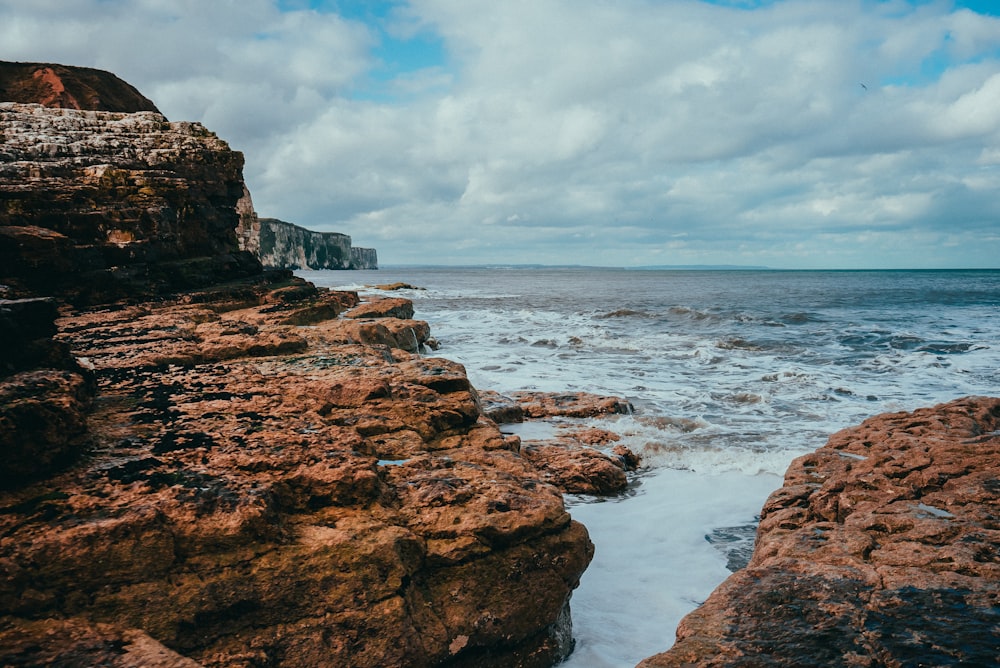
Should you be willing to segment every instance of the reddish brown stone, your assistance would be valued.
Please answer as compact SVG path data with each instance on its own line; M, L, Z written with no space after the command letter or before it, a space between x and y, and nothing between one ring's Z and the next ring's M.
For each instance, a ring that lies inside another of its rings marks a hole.
M412 319L414 314L412 300L400 298L371 298L345 313L346 317L357 319L374 318L396 318L405 320Z
M281 323L288 313L272 306L291 302L297 309L337 299L307 290L261 295L257 306L246 307L230 290L153 303L123 305L71 314L59 321L61 339L95 366L101 395L89 422L93 449L87 458L58 476L0 493L0 608L10 615L3 628L20 630L0 637L0 651L25 655L24 634L44 633L28 620L56 617L92 630L80 641L104 648L111 629L136 629L184 657L207 666L413 665L548 666L569 650L567 601L593 551L584 528L570 519L559 493L479 411L478 397L459 363L415 356L398 348L331 342L334 320L295 328ZM38 642L34 661L79 647L68 640ZM293 351L282 350L279 341L297 341Z
M631 404L621 398L596 395L584 392L566 393L557 393L522 391L508 395L522 406L526 417L536 418L560 416L571 417L594 417L612 414L629 414L632 410Z
M90 68L41 63L6 62L0 61L0 102L36 103L49 107L61 107L70 109L121 112L158 111L153 102L144 96L135 88L110 72Z
M881 415L832 436L826 446L791 463L783 485L765 504L750 566L732 575L704 604L681 621L673 649L643 662L641 666L845 666L996 665L1000 659L1000 458L1000 398L969 398L913 412Z

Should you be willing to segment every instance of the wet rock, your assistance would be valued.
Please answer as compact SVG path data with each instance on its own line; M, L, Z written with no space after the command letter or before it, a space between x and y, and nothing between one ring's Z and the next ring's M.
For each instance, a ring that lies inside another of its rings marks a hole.
M369 300L360 304L345 314L346 317L357 319L372 318L385 318L412 319L414 314L412 301L401 298L370 298Z
M522 442L521 449L522 455L543 471L546 481L557 486L566 493L600 495L607 495L622 492L627 486L628 482L624 468L621 462L600 451L560 439L553 439L548 441L532 442Z
M512 398L491 390L483 390L479 392L482 414L498 424L505 424L520 423L524 421L524 409Z
M702 606L681 620L673 649L643 662L641 666L826 666L995 665L1000 657L1000 614L996 605L1000 597L1000 481L1000 398L966 398L931 408L881 415L833 435L826 446L791 463L782 486L765 503L752 559L746 568L731 575Z
M526 417L536 418L560 416L571 417L594 417L615 414L628 414L632 412L632 406L626 401L617 397L602 396L584 392L560 393L522 391L511 393L510 397L522 406Z

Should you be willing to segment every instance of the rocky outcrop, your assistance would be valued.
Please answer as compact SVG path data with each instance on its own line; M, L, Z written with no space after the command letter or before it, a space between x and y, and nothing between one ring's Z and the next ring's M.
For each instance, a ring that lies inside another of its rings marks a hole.
M244 193L242 174L243 156L197 123L170 123L156 112L124 113L52 109L35 104L0 103L0 129L5 140L0 145L0 281L19 296L56 295L82 305L129 296L151 296L261 273L260 264L251 255L237 250L235 230L239 218L235 205Z
M681 621L673 649L639 664L645 668L669 666L983 666L1000 664L1000 412L1000 398L967 398L933 408L878 416L832 436L826 446L791 463L783 487L771 495L764 508L751 563L722 584L703 605Z
M257 242L260 258L265 267L287 269L378 269L375 249L353 248L350 236L338 233L315 232L290 223L272 218L260 218L259 223L259 237Z
M56 64L9 62L0 61L0 101L36 104L45 106L81 110L123 112L127 113L145 111L159 113L154 103L129 84L110 72L84 67L69 67Z
M0 657L2 665L213 666L550 666L573 648L568 601L594 551L583 526L571 520L558 489L518 450L520 443L487 418L461 364L416 355L430 339L427 323L414 319L412 304L395 298L362 303L356 293L321 290L282 271L264 272L250 252L237 250L237 222L258 223L241 177L242 156L196 123L170 123L153 111L132 114L47 108L37 104L3 103L0 107L0 335Z
M549 666L571 649L568 598L593 553L585 529L568 516L560 494L479 409L477 394L458 363L415 356L399 348L342 341L340 313L358 304L356 294L322 291L296 279L271 285L235 284L159 301L76 311L60 318L58 339L92 364L101 393L89 420L90 454L64 472L0 493L0 656L14 665L93 650L94 665L135 644L135 638L205 666L384 666Z

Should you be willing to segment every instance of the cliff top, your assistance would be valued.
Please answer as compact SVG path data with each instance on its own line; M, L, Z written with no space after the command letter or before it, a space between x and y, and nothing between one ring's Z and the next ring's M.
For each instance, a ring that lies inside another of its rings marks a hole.
M134 87L110 72L91 68L55 64L0 61L0 101L40 104L44 106L84 110L123 112L153 111L159 113L153 102L144 96Z

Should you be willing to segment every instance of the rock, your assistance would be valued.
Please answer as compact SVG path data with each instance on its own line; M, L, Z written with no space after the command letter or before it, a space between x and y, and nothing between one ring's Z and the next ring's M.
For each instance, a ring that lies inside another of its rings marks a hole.
M0 282L12 287L20 297L56 295L79 304L93 304L133 296L153 296L260 274L260 263L248 253L238 251L235 230L240 218L235 206L244 193L242 155L197 123L171 123L154 111L131 113L46 108L38 104L0 103L0 127L5 141L0 145Z
M414 665L549 666L572 648L567 602L594 550L583 527L572 521L557 490L480 414L478 398L461 365L446 360L416 357L400 349L330 342L331 320L298 327L283 324L290 308L303 309L340 300L292 281L263 286L258 281L148 302L78 310L58 319L59 339L93 363L101 395L89 419L90 454L59 474L0 491L0 611L0 651L36 666L60 656L90 656L79 661L115 665L137 636L186 660L207 666Z
M425 289L403 282L395 282L397 283L377 285L373 286L376 289L386 291L411 290L423 290Z
M524 421L524 409L514 399L491 390L484 390L480 393L481 410L484 415L498 424L505 424L520 423Z
M626 489L628 482L624 468L620 461L592 448L584 447L579 443L562 439L553 439L545 441L522 441L520 453L542 471L546 481L571 494L608 495L618 493Z
M681 620L673 649L639 664L646 668L665 666L795 666L996 665L1000 643L1000 526L996 523L1000 513L1000 398L966 398L932 408L878 416L832 436L826 446L791 463L783 487L770 496L763 510L754 553L748 567L731 575L702 606Z
M201 664L183 657L160 644L141 631L134 629L122 629L106 624L90 624L81 620L58 620L50 619L30 622L0 617L0 653L6 665L22 666L27 665L68 666L99 666L111 668L198 668Z
M572 649L569 597L594 553L585 528L568 515L561 495L480 410L479 396L459 363L413 355L430 336L406 299L360 305L356 293L320 290L283 270L264 271L248 249L257 218L242 178L242 156L197 123L169 123L160 114L51 109L35 104L0 104L0 285L0 330L13 350L4 353L0 385L0 650L4 665L213 666L550 666ZM71 106L80 94L42 73L55 104Z
M93 393L93 386L82 374L64 370L47 369L19 373L0 381L0 451L2 458L0 465L0 487L11 487L53 472L70 462L81 453L87 442L87 412Z
M71 67L55 64L8 62L0 61L0 101L14 102L72 109L131 113L143 111L160 113L153 103L136 89L110 72L84 67Z
M51 340L56 331L55 320L58 314L56 301L50 298L36 298L34 299L10 300L0 299L0 340L3 344L0 348L0 378L20 371L24 371L44 366L55 368L65 368L73 364L67 350Z
M628 402L620 398L595 395L583 392L567 393L554 393L527 391L510 393L510 396L522 406L526 418L536 418L560 416L571 417L594 417L612 414L628 414L632 412L632 407Z
M357 319L372 318L387 318L412 319L414 314L413 305L411 300L400 298L371 298L367 301L363 302L345 314L346 317Z
M331 232L315 232L287 222L272 218L261 218L255 223L259 228L259 235L256 244L259 249L259 256L264 266L274 268L309 269L377 269L377 258L374 249L353 248L350 235ZM248 248L254 242L244 242Z

